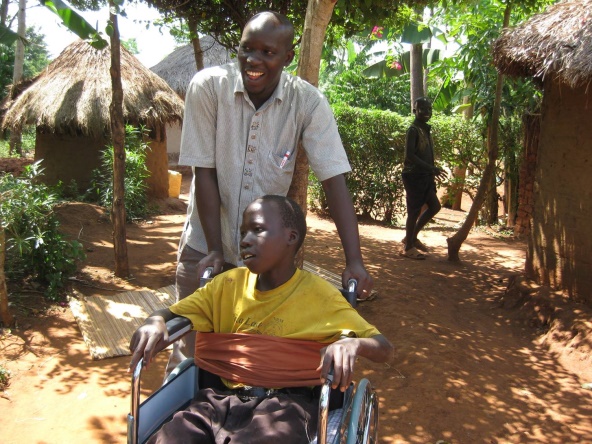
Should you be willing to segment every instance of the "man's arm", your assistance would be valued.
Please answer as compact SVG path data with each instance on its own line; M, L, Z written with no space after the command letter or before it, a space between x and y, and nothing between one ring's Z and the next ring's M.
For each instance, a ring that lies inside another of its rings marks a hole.
M221 202L217 178L217 170L214 168L201 168L195 167L195 203L205 236L207 244L208 251L206 255L200 262L197 270L198 276L202 276L207 267L213 267L213 275L221 273L225 262L223 252L221 229L220 210Z
M327 200L331 216L334 221L344 250L346 262L346 267L342 274L342 286L347 289L347 283L350 278L356 279L358 283L357 290L358 295L362 298L368 298L373 287L373 280L365 268L364 265L361 252L357 219L349 191L348 191L344 176L341 174L325 180L322 183Z
M143 357L146 367L151 363L154 356L156 347L159 342L168 340L168 333L166 327L166 322L178 316L173 313L168 309L163 309L153 312L134 333L130 341L130 349L132 356L128 372L133 372L141 358Z
M370 338L343 338L327 346L322 352L321 362L317 370L321 371L321 381L324 383L332 366L333 368L333 388L339 387L341 391L345 391L352 381L353 377L355 363L358 357L362 356L376 362L388 362L392 360L394 355L394 347L383 335L379 334Z

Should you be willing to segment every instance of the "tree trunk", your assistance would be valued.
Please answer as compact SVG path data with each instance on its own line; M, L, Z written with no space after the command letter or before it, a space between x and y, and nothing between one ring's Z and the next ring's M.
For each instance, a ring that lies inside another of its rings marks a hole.
M5 263L5 248L6 242L5 233L4 229L0 228L0 320L5 327L12 326L14 319L10 312L8 304L8 294L4 269Z
M24 64L24 45L23 40L26 36L26 0L19 0L18 15L18 24L17 33L21 38L16 40L15 57L13 71L13 85L16 85L23 80ZM22 126L11 128L9 146L9 153L22 156Z
M188 27L190 32L191 38L191 42L194 50L194 54L196 65L197 71L203 70L204 66L203 56L203 52L201 48L197 26L197 20L191 16L188 20Z
M126 239L126 230L125 223L126 219L124 195L125 157L124 143L125 139L125 131L123 111L123 94L121 78L120 55L120 39L118 27L117 15L110 13L110 19L113 26L113 31L110 37L111 49L111 66L110 70L112 85L112 101L110 107L111 131L114 157L113 162L113 198L111 218L112 218L115 259L115 275L126 279L129 275L129 268ZM110 0L110 7L114 7L113 0Z
M419 44L412 44L410 52L410 76L411 110L416 99L424 96L423 71L423 64L422 60L423 54L423 46L420 42Z
M466 176L466 167L462 166L455 166L452 171L452 179L448 183L445 191L440 200L442 205L446 208L450 208L457 211L463 210L461 206L465 180Z
M8 14L8 10L9 0L1 0L0 5L0 24L5 25L6 25L7 16Z
M518 183L516 171L517 169L517 165L515 153L513 151L506 156L505 170L504 189L505 214L507 214L506 227L510 228L514 228L517 213L518 203Z
M450 204L451 209L458 211L462 210L462 201L467 171L467 164L466 163L454 167L452 174L453 180L450 181L444 196L446 202ZM465 120L469 121L473 118L474 112L474 108L472 103L470 103L470 98L466 96L463 99L463 104L470 104L464 109L463 113Z
M448 250L448 261L460 261L459 252L463 242L468 237L469 231L475 222L478 213L483 203L488 186L492 177L495 173L496 166L496 162L498 155L498 131L501 103L502 91L504 76L498 73L493 110L488 133L488 162L484 171L476 194L466 219L459 230L452 237L447 238ZM511 8L511 3L507 2L504 13L503 28L508 27Z
M497 224L498 220L499 204L498 194L497 191L496 168L489 180L489 186L486 194L485 203L486 201L485 210L485 223L489 226ZM488 131L489 135L492 130Z
M318 85L321 58L326 29L330 21L336 1L326 0L309 0L306 13L298 64L298 75L313 85ZM308 161L304 151L300 145L297 155L294 174L288 195L300 205L305 215L307 211ZM297 265L302 266L305 248L301 248L296 259Z

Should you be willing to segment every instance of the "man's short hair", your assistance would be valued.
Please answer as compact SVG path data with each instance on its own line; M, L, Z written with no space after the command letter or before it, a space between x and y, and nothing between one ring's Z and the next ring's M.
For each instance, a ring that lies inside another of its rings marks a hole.
M279 210L283 225L286 228L295 229L299 235L299 240L295 251L298 251L304 241L307 229L305 216L300 206L293 200L289 197L277 195L266 195L260 198L262 201L275 202Z
M267 15L272 15L278 22L278 26L284 27L289 34L288 35L290 40L289 45L290 43L292 49L294 45L293 43L294 37L295 32L293 23L284 15L273 11L263 11L253 15L253 16L249 18L245 25L245 27L252 21L262 16Z

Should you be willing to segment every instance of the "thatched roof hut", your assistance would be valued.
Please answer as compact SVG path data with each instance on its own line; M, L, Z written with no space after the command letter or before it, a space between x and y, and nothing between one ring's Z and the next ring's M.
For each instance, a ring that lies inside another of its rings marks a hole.
M189 83L197 71L193 46L189 44L176 49L156 65L151 68L153 72L165 80L168 84L179 96L184 99ZM210 36L205 36L200 38L200 44L203 55L204 68L222 65L231 61L230 52L224 47L218 43ZM168 124L166 129L167 135L167 149L169 161L172 165L176 164L178 160L180 151L181 131L181 124Z
M196 66L193 46L189 44L176 49L156 65L149 69L165 80L171 88L184 98L189 83L197 71ZM227 63L231 62L230 52L224 47L218 43L210 36L205 36L200 38L200 45L203 53L204 67L218 66Z
M2 128L16 128L34 124L37 130L36 149L35 157L44 159L45 179L48 183L76 181L81 190L88 185L91 170L99 164L99 153L110 141L110 122L111 84L110 69L111 59L109 46L99 51L80 39L70 45L10 104L2 122ZM127 124L146 126L151 132L151 149L147 161L152 175L148 181L150 193L158 197L165 197L168 193L168 163L166 157L166 145L165 124L183 120L183 103L164 81L141 64L130 52L121 48L121 77L124 94L123 105L124 118Z
M551 76L555 80L573 88L589 84L592 80L592 0L572 0L561 2L551 6L543 13L534 16L529 20L519 26L505 30L493 46L494 62L501 72L510 76L523 77L533 77L542 83Z
M540 117L540 131L538 135L538 149L525 152L525 159L532 163L535 151L534 183L523 193L532 195L532 201L526 205L532 212L531 229L527 244L526 273L537 281L565 291L572 298L592 305L592 264L589 257L592 246L592 233L588 227L592 216L592 87L592 0L568 0L556 4L517 27L504 31L494 45L494 61L500 72L512 76L525 76L534 78L544 91Z

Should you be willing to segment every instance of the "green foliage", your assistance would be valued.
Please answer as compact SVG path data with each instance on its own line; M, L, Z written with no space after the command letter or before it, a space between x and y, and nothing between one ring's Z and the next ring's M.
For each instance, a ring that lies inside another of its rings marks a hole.
M44 40L45 36L40 34L35 28L31 27L26 30L26 38L28 43L25 47L25 56L23 70L24 79L33 77L42 71L49 63L49 54ZM5 45L0 42L0 100L6 96L8 86L12 84L15 55L15 45Z
M39 162L27 167L22 177L16 178L10 174L0 175L0 224L6 233L6 262L5 266L7 279L13 281L35 280L45 288L45 297L54 300L59 298L61 289L69 276L76 271L77 261L84 258L81 244L76 241L67 241L59 231L59 223L53 211L57 201L57 197L48 186L34 181L41 172Z
M30 156L31 158L33 155L35 150L36 132L35 127L31 126L28 126L23 129L22 136L22 152L24 157ZM10 149L8 140L4 140L0 139L0 157L12 157L9 153ZM17 154L13 153L12 156L17 156Z
M404 191L400 175L404 153L405 134L410 120L388 111L368 110L342 105L334 105L333 109L339 129L352 169L346 178L348 187L352 195L356 212L364 217L368 217L390 223L394 223L394 216L404 211L403 203ZM310 201L309 206L314 211L326 211L326 204L320 184L313 176L309 188Z
M52 12L61 18L64 25L71 31L77 35L82 39L86 40L90 45L97 49L103 49L109 44L96 29L91 25L81 16L76 11L71 8L69 4L61 0L39 0L41 4L47 7ZM90 7L94 6L95 2L82 2ZM114 2L115 4L119 4L121 2Z
M0 391L3 391L9 386L10 382L11 372L2 365L0 365Z
M127 49L131 54L138 55L139 53L137 42L137 38L132 38L125 40L121 40L121 45Z
M401 178L404 156L406 132L414 117L403 117L393 112L355 108L344 105L334 105L333 109L345 149L353 171L347 175L347 184L352 196L357 214L389 224L395 224L402 221L406 213L404 189ZM467 159L482 158L483 140L477 125L458 116L439 115L432 118L431 122L435 148L435 154L440 164L450 169ZM309 184L309 208L314 211L325 212L327 208L321 185L311 173Z
M143 127L139 129L127 124L125 139L125 175L124 180L126 220L129 221L146 218L151 212L148 202L146 180L149 175L149 171L146 165L146 151L151 148L143 140L146 131ZM101 167L93 171L90 188L87 192L86 199L100 204L110 211L112 206L113 198L113 146L109 145L102 153Z
M372 109L389 110L404 115L409 113L410 94L409 87L409 75L395 77L369 78L361 73L361 67L355 66L336 75L322 85L322 89L330 103L341 104L363 108Z

